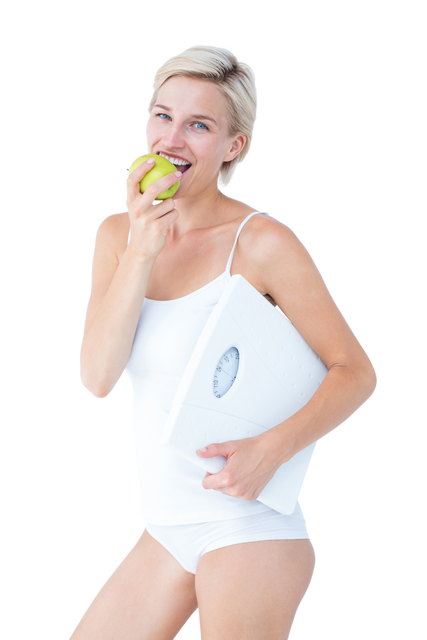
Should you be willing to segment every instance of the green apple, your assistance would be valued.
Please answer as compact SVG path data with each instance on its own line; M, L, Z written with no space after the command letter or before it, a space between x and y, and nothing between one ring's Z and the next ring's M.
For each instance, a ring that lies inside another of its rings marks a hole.
M166 175L176 171L177 167L165 158L156 154L145 154L134 160L129 169L129 175L138 166L150 158L155 158L155 164L153 168L149 170L140 182L140 192L143 193L152 183ZM171 197L175 194L179 187L181 181L178 181L169 188L158 195L155 199L158 200L163 200Z

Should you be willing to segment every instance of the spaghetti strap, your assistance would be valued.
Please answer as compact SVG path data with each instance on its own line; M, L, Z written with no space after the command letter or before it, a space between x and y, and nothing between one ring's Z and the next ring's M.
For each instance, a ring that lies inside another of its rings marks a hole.
M127 243L128 244L129 244L131 233L131 228L130 226L129 231Z
M238 229L232 249L227 263L225 272L229 277L230 275L230 270L236 244L241 231L243 227L250 218L254 215L260 213L265 213L263 212L255 211L250 214L243 220Z

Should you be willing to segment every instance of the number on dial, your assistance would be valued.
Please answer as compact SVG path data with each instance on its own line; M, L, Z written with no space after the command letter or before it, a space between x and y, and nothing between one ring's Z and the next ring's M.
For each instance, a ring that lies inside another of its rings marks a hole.
M237 375L239 364L239 352L236 347L232 347L223 354L216 367L213 382L213 392L216 397L220 398L231 388Z

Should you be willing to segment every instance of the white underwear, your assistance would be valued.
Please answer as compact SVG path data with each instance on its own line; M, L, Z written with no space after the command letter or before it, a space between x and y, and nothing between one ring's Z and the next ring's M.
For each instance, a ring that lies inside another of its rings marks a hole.
M146 523L146 531L168 550L183 567L187 571L195 574L198 562L204 553L227 546L244 542L285 539L308 539L308 535L303 515L298 502L293 515L283 515L273 509L252 515L231 519L197 523L174 525L159 525Z

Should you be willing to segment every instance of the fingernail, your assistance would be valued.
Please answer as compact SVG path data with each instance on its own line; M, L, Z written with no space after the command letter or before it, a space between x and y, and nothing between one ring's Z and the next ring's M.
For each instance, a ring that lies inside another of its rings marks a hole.
M155 162L155 158L150 158L147 160L147 164L153 164Z
M173 173L175 174L174 175L178 177L180 177L182 174L182 172L178 171Z
M196 451L200 452L204 452L208 449L205 447L203 448L202 448Z

